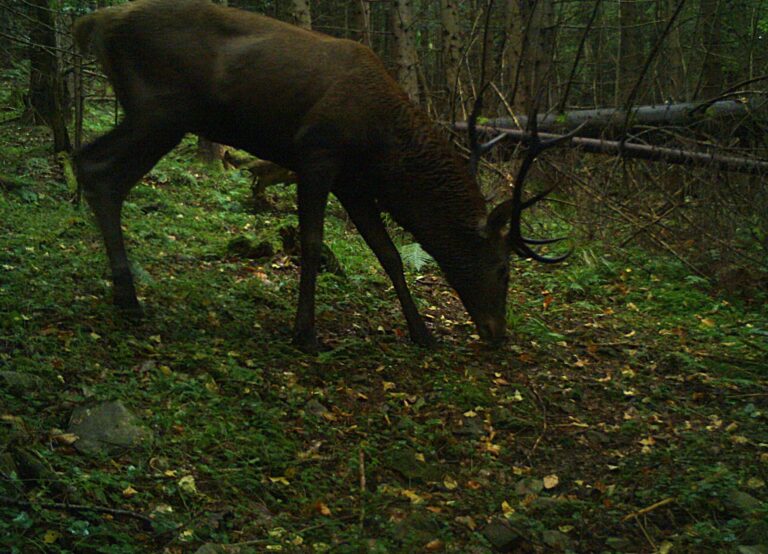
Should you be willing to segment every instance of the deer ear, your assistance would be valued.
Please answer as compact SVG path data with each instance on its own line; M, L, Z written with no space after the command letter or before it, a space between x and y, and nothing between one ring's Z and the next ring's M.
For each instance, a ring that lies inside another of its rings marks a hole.
M485 233L488 237L501 234L502 229L510 222L513 211L513 199L509 199L496 206L489 215L487 219L487 223L485 227Z

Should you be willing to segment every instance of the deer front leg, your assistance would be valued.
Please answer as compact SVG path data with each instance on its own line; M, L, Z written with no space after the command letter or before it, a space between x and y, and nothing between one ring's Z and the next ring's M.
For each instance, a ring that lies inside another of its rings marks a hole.
M301 263L298 305L294 328L293 343L303 351L314 352L319 348L315 329L315 296L317 276L319 269L323 240L324 213L330 189L337 174L334 164L319 157L315 162L308 161L303 170L299 171L298 198L298 205L301 251Z
M424 347L431 347L435 345L434 339L426 326L415 305L404 277L403 266L400 255L387 232L378 209L372 201L364 198L356 197L352 194L346 193L336 194L358 230L381 264L393 284L408 325L410 337L414 343Z

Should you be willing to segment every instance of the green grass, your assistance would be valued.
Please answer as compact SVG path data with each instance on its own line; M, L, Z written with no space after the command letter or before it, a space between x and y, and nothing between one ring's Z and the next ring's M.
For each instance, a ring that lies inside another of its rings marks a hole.
M272 189L279 210L254 216L244 210L249 184L243 177L211 174L186 162L192 150L187 142L159 165L128 199L124 221L147 318L137 325L122 320L110 305L105 254L88 209L71 206L58 168L45 154L45 133L4 127L0 171L33 180L32 188L0 192L0 368L35 375L43 386L22 395L0 387L0 468L10 456L24 471L1 473L0 549L18 552L190 552L206 542L239 544L245 552L414 552L432 549L458 553L491 551L483 530L490 521L508 520L519 533L518 552L551 551L552 531L563 534L574 552L647 552L673 545L673 552L729 552L767 513L768 445L768 320L763 297L748 300L719 296L677 262L638 250L618 253L598 244L583 244L568 262L552 269L522 260L514 263L507 317L514 337L500 350L489 350L477 341L460 303L428 262L407 277L442 346L430 352L408 344L407 328L388 280L337 205L330 206L326 237L348 276L321 275L318 293L318 331L331 350L313 357L292 349L289 334L297 293L298 268L283 255L259 264L227 255L227 243L238 234L279 247L278 227L295 223L292 189ZM152 446L110 459L88 459L54 438L66 427L73 409L112 399L122 400L155 434ZM123 509L153 517L151 529L132 517L50 507L57 502ZM764 502L752 515L733 508L727 499L739 490ZM555 487L526 493L518 484L554 475L559 479Z

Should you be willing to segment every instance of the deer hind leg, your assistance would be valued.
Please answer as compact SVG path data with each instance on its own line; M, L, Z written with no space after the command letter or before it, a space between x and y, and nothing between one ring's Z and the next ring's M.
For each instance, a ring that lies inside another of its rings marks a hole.
M94 213L106 247L113 283L113 300L116 306L129 315L140 316L141 312L125 247L121 224L121 212L124 200L134 184L157 163L159 159L179 142L182 135L159 127L141 128L126 120L113 130L82 148L75 156L75 164L78 180L82 187L86 198Z

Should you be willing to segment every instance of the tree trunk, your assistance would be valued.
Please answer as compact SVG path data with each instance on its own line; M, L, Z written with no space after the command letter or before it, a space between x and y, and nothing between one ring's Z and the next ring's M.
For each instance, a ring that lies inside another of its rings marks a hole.
M30 12L34 22L30 35L30 83L24 120L36 124L45 124L52 129L54 141L54 152L71 151L71 145L66 125L66 119L63 106L65 92L56 53L56 35L55 20L46 0L30 0Z
M445 85L451 99L456 98L461 98L461 88L459 79L459 75L461 56L461 38L459 22L459 12L457 0L441 0L442 42L442 60L443 64ZM455 105L453 101L451 105Z
M619 17L620 33L616 83L616 93L615 102L617 106L623 106L627 101L641 73L646 54L645 44L642 25L643 21L643 6L639 0L620 0L619 5L620 12ZM640 92L634 100L638 101L647 98L647 94Z
M704 54L701 70L701 74L697 88L697 97L703 99L714 97L722 91L724 82L722 66L723 52L721 35L723 4L722 0L700 0L700 16L702 36L702 46Z
M312 25L312 20L309 0L291 0L291 19L293 24L306 29L311 29Z
M369 47L372 47L371 36L371 9L369 0L352 0L352 20L351 24L352 30L352 37L359 42Z
M548 106L547 84L551 76L555 34L555 13L553 0L508 0L506 17L507 43L504 61L507 85L512 92L511 105L515 108L528 112L535 105L542 109Z
M397 70L397 78L413 102L419 102L418 69L418 60L413 25L413 7L412 0L393 0L391 15L395 42L395 59Z

